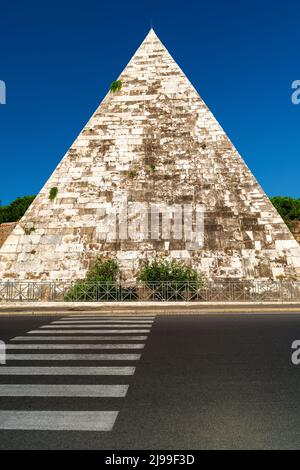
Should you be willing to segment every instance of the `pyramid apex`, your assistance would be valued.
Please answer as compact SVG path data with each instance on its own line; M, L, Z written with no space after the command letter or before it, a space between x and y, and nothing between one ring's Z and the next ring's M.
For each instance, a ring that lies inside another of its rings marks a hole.
M149 39L154 38L155 38L159 39L153 28L154 27L151 27L146 37L146 39L151 38Z

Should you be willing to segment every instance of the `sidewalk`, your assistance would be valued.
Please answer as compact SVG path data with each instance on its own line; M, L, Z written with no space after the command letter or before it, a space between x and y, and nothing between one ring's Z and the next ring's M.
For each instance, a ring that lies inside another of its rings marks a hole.
M9 315L13 314L26 315L45 315L49 314L54 315L70 314L74 313L89 314L124 314L128 315L141 314L154 314L158 315L167 314L171 315L176 314L200 314L227 313L231 314L238 313L300 313L300 302L251 302L166 302L136 302L131 302L10 302L4 303L0 302L0 315Z

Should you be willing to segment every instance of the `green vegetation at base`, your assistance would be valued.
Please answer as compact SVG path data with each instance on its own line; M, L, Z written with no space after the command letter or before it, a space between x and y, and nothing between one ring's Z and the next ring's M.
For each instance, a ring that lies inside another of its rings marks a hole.
M161 260L157 259L151 262L147 261L142 268L137 279L146 283L159 282L169 282L184 283L189 282L194 283L198 285L203 285L205 281L204 275L191 267L191 266L175 260Z
M207 281L205 275L188 265L182 262L174 260L159 260L157 259L151 262L147 261L139 272L138 280L143 282L150 291L154 300L186 300L187 290L189 296L190 296L199 289L206 286Z
M117 282L119 275L119 267L117 261L110 259L103 260L98 258L95 263L91 266L86 275L85 279L77 281L66 293L63 300L70 301L78 301L101 300L114 300L116 296Z
M94 265L88 270L85 280L88 282L107 282L112 283L117 281L119 274L119 267L117 261L113 259L109 259L103 260L98 258Z
M300 220L300 198L298 199L293 198L289 197L276 196L269 198L274 206L283 219L287 226L291 229L292 227L292 221Z
M139 272L136 285L129 287L122 286L120 282L120 270L117 261L113 259L97 259L95 263L88 271L85 278L76 282L64 295L64 301L114 301L118 300L127 301L139 300L145 293L149 299L156 300L186 300L187 294L191 299L198 289L206 286L206 279L204 275L182 262L162 260L155 260L151 262L146 262Z
M35 198L33 194L32 196L28 196L20 197L16 198L10 205L0 206L0 223L15 222L20 220L24 214Z

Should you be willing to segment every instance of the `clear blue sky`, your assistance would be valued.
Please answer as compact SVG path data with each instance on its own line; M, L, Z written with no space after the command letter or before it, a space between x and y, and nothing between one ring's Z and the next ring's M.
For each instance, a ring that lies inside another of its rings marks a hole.
M152 17L155 31L187 75L230 137L268 195L285 195L300 197L299 183L300 167L300 107L291 103L291 82L300 79L300 27L300 4L298 0L273 1L255 0L216 0L212 2L193 0L109 1L24 1L16 0L12 2L1 2L0 21L0 79L7 83L7 105L0 105L0 198L5 205L18 196L37 193L105 95L111 82L118 76L148 32Z

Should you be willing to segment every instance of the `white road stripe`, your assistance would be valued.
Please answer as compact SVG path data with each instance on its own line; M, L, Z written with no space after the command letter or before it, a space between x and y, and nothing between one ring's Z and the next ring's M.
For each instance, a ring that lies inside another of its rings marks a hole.
M43 430L68 431L72 430L79 431L111 431L113 427L119 411L31 411L19 411L14 410L10 411L0 411L0 430Z
M155 320L155 318L112 318L94 317L96 318L90 317L85 317L87 318L81 317L75 317L71 318L57 318L52 320L59 321L89 321L96 322L100 321L109 323L110 322L119 322L124 323L128 322L133 323L131 322L144 323L142 322L149 323L153 323Z
M143 321L119 320L115 321L111 320L73 320L69 319L71 320L60 320L52 321L51 324L55 324L74 325L78 324L85 325L83 324L91 325L95 324L96 325L103 325L107 324L111 325L122 324L122 326L126 324L129 324L130 326L134 326L135 324L139 326L142 325L153 325L153 321Z
M141 344L101 344L96 344L7 344L6 347L7 350L26 349L143 349L145 345Z
M30 334L36 334L34 333L43 334L51 334L56 333L54 334L79 333L84 333L99 334L104 333L102 334L113 333L121 334L136 333L150 333L150 329L132 329L128 330L114 329L105 330L89 329L77 329L79 330L73 329L67 330L55 329L53 329L48 330L32 330L27 333Z
M94 315L88 314L90 315L83 315L77 314L79 315L69 315L65 317L62 317L62 319L78 319L82 318L87 319L114 319L112 320L119 319L144 319L148 320L151 319L153 320L157 317L154 315L146 315L148 314L142 315L104 315L98 314Z
M108 367L76 367L78 366L70 367L38 367L26 366L18 367L4 366L0 366L0 375L54 375L52 376L61 375L67 376L70 375L87 376L91 375L94 376L101 375L115 376L113 375L121 376L125 376L134 375L135 367L120 367L116 366Z
M113 324L109 325L103 324L100 325L94 324L87 325L83 324L66 324L68 325L62 324L50 324L48 325L44 325L40 327L41 329L56 328L60 327L61 328L113 328L151 328L151 325L145 324L137 325L139 324Z
M37 360L45 360L49 361L54 360L65 360L63 361L74 360L94 361L101 360L103 361L108 360L133 360L135 361L140 359L141 355L139 354L80 354L82 353L74 354L11 354L10 353L6 354L6 360L13 360L17 361L30 360L32 361Z
M147 336L141 336L143 335L135 336L79 336L81 335L75 336L37 336L33 334L29 336L19 336L11 339L10 342L23 341L60 341L65 340L88 341L92 342L97 341L102 341L106 340L110 341L114 340L139 341L143 341L147 340Z
M59 319L55 318L57 319L52 319L51 323L55 322L66 323L85 323L114 324L118 323L119 324L152 324L156 321L154 320L149 320L143 319L145 320L119 319L101 319L97 318L93 319L92 318L86 319Z
M66 384L60 385L38 384L0 384L0 396L11 397L90 397L125 397L128 389L128 385L72 385Z

